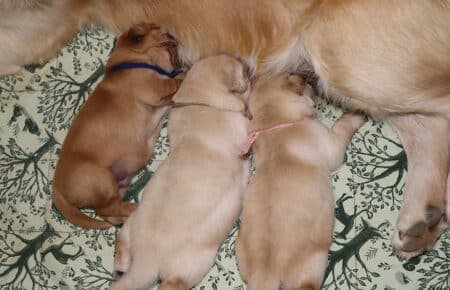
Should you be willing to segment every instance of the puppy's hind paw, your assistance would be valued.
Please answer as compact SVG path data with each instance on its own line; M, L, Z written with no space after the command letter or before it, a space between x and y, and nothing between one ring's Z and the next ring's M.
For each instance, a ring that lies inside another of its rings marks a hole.
M360 113L352 112L347 112L342 115L340 119L343 119L350 123L355 130L359 129L366 121L367 123L367 117L364 115Z

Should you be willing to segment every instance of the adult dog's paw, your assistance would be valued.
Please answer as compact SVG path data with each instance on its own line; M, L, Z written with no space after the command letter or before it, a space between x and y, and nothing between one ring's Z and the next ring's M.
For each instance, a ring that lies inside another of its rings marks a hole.
M398 256L401 259L408 260L423 253L424 252L431 249L442 232L447 226L444 222L443 218L444 216L444 210L434 206L427 206L425 218L423 221L417 221L410 224L404 223L397 225L396 229L395 229L392 241L394 254Z

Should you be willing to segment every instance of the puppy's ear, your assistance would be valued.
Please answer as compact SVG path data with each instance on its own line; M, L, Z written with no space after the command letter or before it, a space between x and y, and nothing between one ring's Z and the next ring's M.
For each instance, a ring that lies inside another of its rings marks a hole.
M231 78L230 82L230 86L229 88L232 93L237 94L241 94L248 90L249 83L249 78L246 72L244 65L238 62L233 62L233 63L229 65L233 67L230 70L230 76Z

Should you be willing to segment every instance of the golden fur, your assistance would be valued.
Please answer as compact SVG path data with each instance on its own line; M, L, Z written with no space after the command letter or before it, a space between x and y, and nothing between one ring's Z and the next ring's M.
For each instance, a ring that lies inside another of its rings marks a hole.
M223 52L235 55L250 64L256 73L295 70L302 61L308 61L319 76L322 89L332 97L337 95L352 106L379 115L394 113L440 113L450 118L450 48L450 24L447 17L450 10L450 4L447 0L425 1L403 0L394 2L387 0L368 0L362 1L340 0L317 1L281 0L218 1L200 0L193 2L181 0L165 1L112 0L86 1L63 0L47 3L43 9L35 9L36 15L28 10L6 14L1 23L8 23L8 29L3 28L2 34L10 34L10 43L21 57L13 60L12 66L50 57L84 22L97 22L118 33L125 31L134 24L150 21L162 25L181 42L181 56L186 63L191 64L202 57ZM0 65L14 52L8 47L2 50ZM33 34L48 40L45 44L36 43ZM28 41L34 48L30 49L21 41ZM26 14L19 22L16 13ZM42 23L43 17L50 15L48 22ZM21 31L13 31L16 26ZM44 56L44 45L47 51ZM47 29L48 35L43 34Z
M428 141L417 136L424 134L434 136L433 141L448 143L449 131L443 133L432 125L437 121L440 129L450 121L450 23L450 2L446 0L423 1L409 0L277 0L194 0L95 0L54 0L36 9L29 9L0 12L0 69L0 73L17 72L23 64L51 57L85 23L96 22L119 34L138 22L147 21L161 24L181 42L180 55L187 66L201 58L220 53L227 53L242 59L255 75L268 74L296 70L317 80L317 89L335 102L356 109L364 110L381 119L389 121L398 131L404 143L408 157L408 174L419 176L426 172L422 182L409 178L404 200L420 200L421 204L405 209L412 215L416 214L429 227L433 227L425 218L428 206L444 212L445 190L433 191L434 188L445 188L448 168L442 169L448 160L443 158L437 167L430 163L423 165L413 161L419 154L425 159L431 153L448 157L448 148L434 147L430 150ZM407 233L418 224L402 212L399 217L399 226L393 236L403 237L402 243L411 243L412 236ZM396 253L406 258L425 250L418 246L415 251L407 251L397 246ZM411 119L418 126L402 126Z

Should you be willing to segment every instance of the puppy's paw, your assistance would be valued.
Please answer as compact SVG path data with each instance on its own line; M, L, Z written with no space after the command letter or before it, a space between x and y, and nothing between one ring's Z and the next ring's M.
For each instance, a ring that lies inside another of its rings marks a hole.
M113 276L115 280L120 279L128 270L130 266L131 260L131 254L129 246L129 241L124 237L124 233L120 232L120 233L115 243L115 257L113 267Z
M359 129L367 120L367 117L364 115L360 113L352 112L346 112L341 116L340 120L344 120L350 124L351 124L351 127L355 130Z
M230 89L232 93L242 94L246 92L248 88L249 84L248 80L244 77L236 77L233 81L233 82Z

